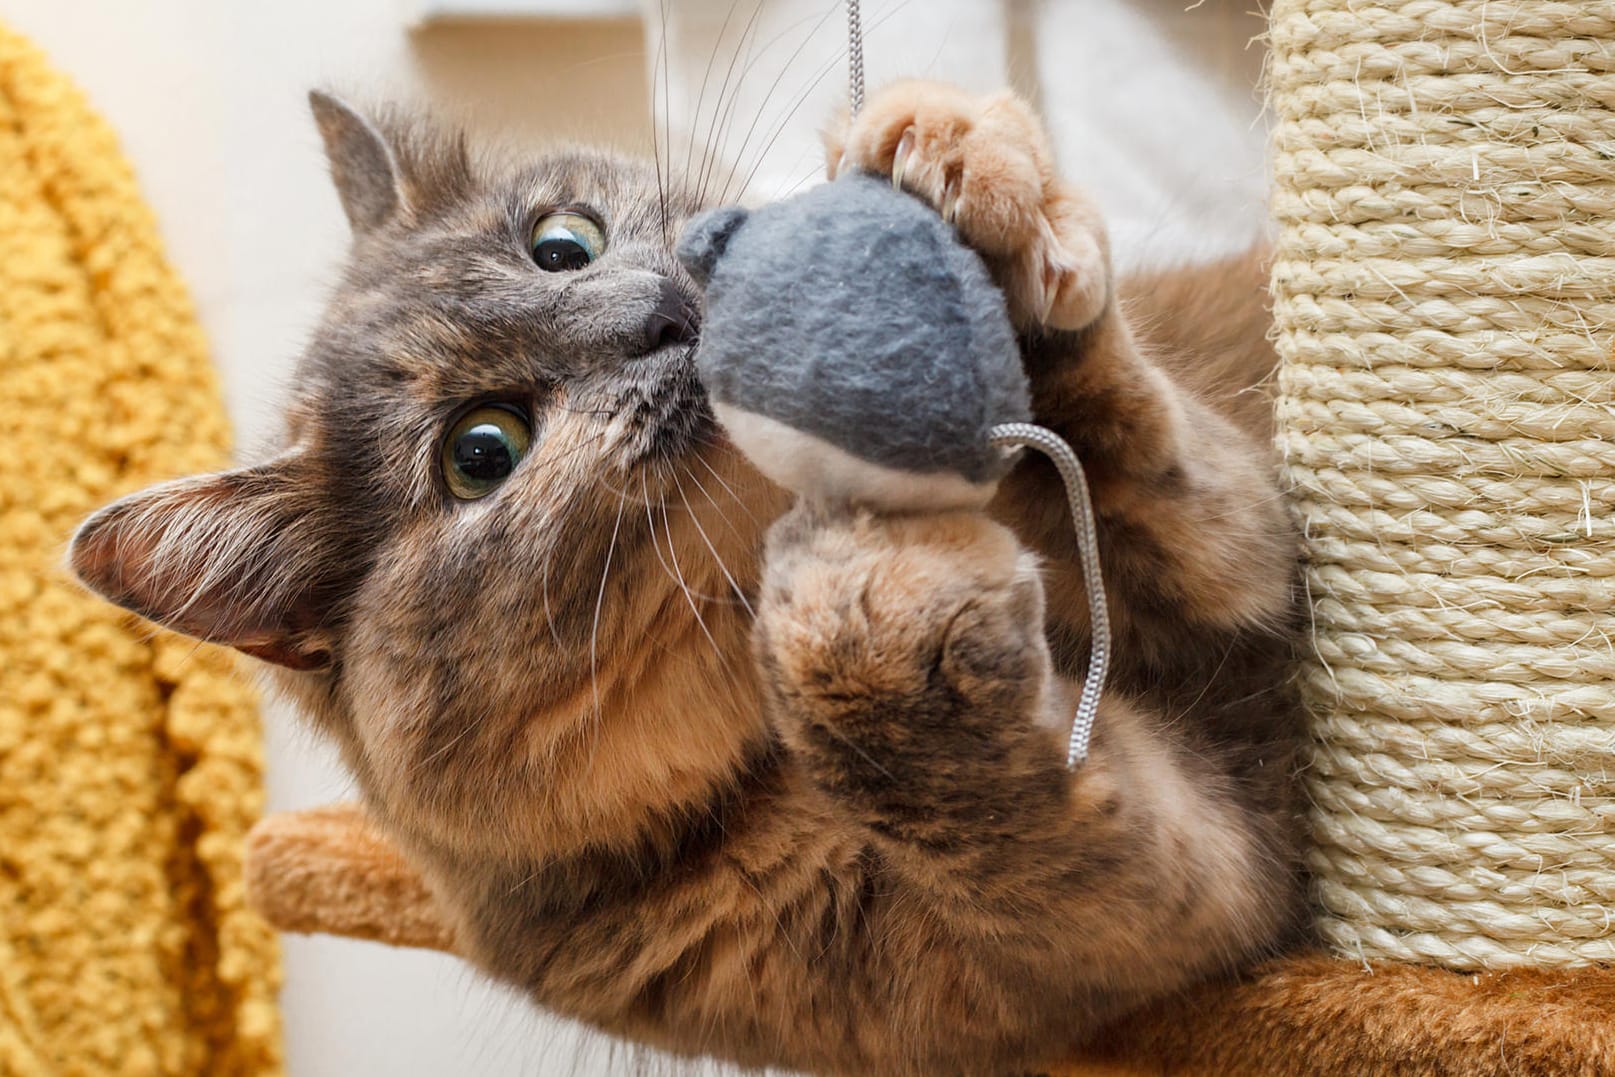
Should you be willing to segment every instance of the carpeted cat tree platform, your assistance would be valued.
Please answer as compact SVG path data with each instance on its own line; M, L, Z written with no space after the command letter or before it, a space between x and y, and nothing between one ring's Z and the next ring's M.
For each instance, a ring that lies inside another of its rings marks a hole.
M1277 252L1273 277L1280 449L1306 539L1315 638L1304 676L1314 721L1308 771L1319 951L1278 960L1237 983L1208 984L1121 1022L1081 1060L1053 1060L1052 1074L1615 1075L1615 566L1615 1L1597 0L1276 0L1270 30ZM250 839L249 880L253 901L277 926L451 950L455 941L417 876L355 808L335 808L266 819Z

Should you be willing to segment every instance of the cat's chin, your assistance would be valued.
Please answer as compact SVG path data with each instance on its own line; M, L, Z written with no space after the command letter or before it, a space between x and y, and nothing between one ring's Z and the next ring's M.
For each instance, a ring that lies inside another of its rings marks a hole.
M653 382L638 389L634 420L635 433L630 451L630 463L633 468L673 465L692 460L703 452L728 443L721 430L705 391L696 375L693 360L695 345L686 343L667 345L639 361L658 373Z

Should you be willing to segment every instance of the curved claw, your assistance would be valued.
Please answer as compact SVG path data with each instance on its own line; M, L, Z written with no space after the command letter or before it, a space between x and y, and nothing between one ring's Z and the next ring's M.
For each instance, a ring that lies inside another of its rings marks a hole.
M902 189L910 157L913 151L914 141L913 128L908 128L903 134L895 150L891 174L891 180L894 188Z
M952 225L956 222L961 201L961 181L956 177L948 181L945 189L940 208L941 214L945 222Z

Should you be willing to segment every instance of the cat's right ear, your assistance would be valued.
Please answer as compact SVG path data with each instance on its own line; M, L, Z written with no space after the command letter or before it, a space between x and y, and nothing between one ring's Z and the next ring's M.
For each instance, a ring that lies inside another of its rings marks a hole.
M402 179L396 158L386 137L372 122L339 98L315 89L309 93L310 107L324 143L332 177L348 220L357 235L382 226L398 212L402 204Z
M319 526L308 500L310 485L302 476L294 453L264 465L164 483L130 495L98 511L79 528L69 548L69 562L78 579L108 600L183 634L232 647L274 663L300 670L322 669L331 662L332 642L327 635L330 568L344 559L331 545L337 539Z
M749 212L741 206L726 206L705 211L692 218L686 225L676 246L676 257L701 287L705 288L733 236L749 216Z

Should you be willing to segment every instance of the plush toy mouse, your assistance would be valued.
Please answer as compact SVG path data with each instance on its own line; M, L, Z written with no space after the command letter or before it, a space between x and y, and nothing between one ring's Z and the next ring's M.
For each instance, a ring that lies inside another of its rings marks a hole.
M698 366L720 421L733 441L772 480L810 498L894 510L979 507L988 501L1014 454L989 440L995 425L1029 420L1029 392L1003 299L980 259L933 209L876 176L850 174L790 199L751 211L736 206L711 210L691 220L679 241L677 256L707 291Z

